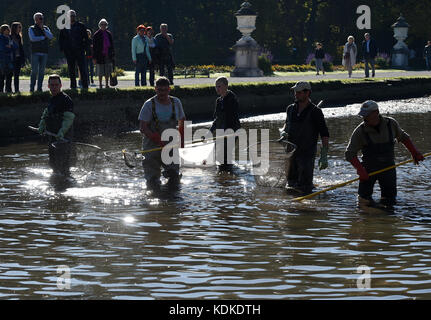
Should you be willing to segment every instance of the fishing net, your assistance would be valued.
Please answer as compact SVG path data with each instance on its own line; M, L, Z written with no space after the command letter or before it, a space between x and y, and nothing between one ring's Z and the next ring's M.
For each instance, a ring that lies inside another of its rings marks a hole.
M70 152L70 160L71 167L75 168L74 172L75 171L91 172L95 170L97 164L104 160L106 158L104 154L100 148L89 144L79 143L71 143L58 141L51 143L51 147L61 153L63 152L68 153Z
M291 159L296 149L296 145L284 140L280 143L276 142L269 142L269 156L268 162L265 162L265 170L260 170L259 174L254 174L256 185L264 187L279 188L284 188L287 182L287 174L289 171ZM256 168L261 168L262 164L262 160L259 158L253 158L253 152L250 152L250 158L252 165L252 172L257 172ZM264 171L264 175L260 173Z
M201 168L212 167L216 165L215 158L215 142L210 142L208 143L198 143L191 145L179 149L180 162L182 167L196 168L197 167ZM140 152L131 152L126 150L122 150L122 155L124 162L129 168L135 168L141 165L143 160L145 156Z
M89 172L95 171L97 164L99 164L103 161L105 161L106 157L104 153L101 149L94 148L86 145L80 144L74 144L73 147L75 150L75 160L73 165L77 170Z
M200 167L202 168L216 166L215 157L215 142L210 142L208 143L198 143L191 145L189 145L184 148L179 149L179 153L181 160L181 166L186 167Z
M131 152L124 150L122 152L123 160L127 167L131 168L135 168L141 165L142 165L142 161L144 158L144 156L139 152Z

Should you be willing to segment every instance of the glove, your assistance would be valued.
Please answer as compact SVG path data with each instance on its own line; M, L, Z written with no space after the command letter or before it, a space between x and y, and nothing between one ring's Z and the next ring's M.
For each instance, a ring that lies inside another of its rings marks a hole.
M179 128L180 138L180 144L181 148L184 148L184 126L180 126Z
M40 135L43 135L44 134L46 127L46 123L44 119L43 119L39 122L38 131Z
M63 116L63 120L62 125L57 134L56 137L57 140L63 140L64 138L64 136L71 127L73 123L75 116L72 112L64 112Z
M284 131L283 130L280 134L280 139L276 141L280 142L287 139L288 138L288 134Z
M46 122L45 120L48 115L48 108L45 108L41 117L38 128L39 134L43 135L46 129Z
M328 168L328 158L327 160L328 147L326 146L322 146L321 151L320 158L318 162L319 166L319 170L323 170L327 168Z
M354 157L350 162L356 169L359 176L360 181L367 181L369 178L369 176L366 170L360 162L358 158L356 157Z
M64 138L64 133L62 129L60 129L57 134L56 137L57 140L63 140Z
M405 146L410 152L414 161L415 164L418 164L419 162L424 160L424 156L419 152L413 144L410 138L406 140L401 142L405 145Z
M161 147L164 147L165 145L165 144L162 140L161 142L161 137L159 133L155 132L153 133L149 136L149 139L153 141L155 143Z

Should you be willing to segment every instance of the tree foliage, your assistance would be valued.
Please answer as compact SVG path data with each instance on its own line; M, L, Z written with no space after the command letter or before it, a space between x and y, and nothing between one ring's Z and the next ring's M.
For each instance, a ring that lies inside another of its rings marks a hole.
M395 41L391 26L402 12L410 26L407 44L420 55L426 40L431 39L431 31L428 21L431 11L429 0L377 0L373 1L351 0L251 0L253 7L258 13L256 30L253 35L260 45L270 50L274 58L274 63L303 63L306 57L313 49L313 45L316 41L323 42L325 50L333 56L337 56L337 48L346 42L347 36L353 35L359 45L363 39L363 34L369 31L378 44L379 51L389 53ZM196 0L160 0L156 1L138 0L69 0L65 3L78 12L78 19L83 22L94 32L101 18L106 18L115 41L118 64L124 67L131 67L130 41L135 34L135 27L140 24L151 25L157 32L159 24L164 22L169 25L169 32L173 34L175 39L174 52L176 62L180 64L234 64L234 52L230 49L241 36L237 28L235 14L244 0L212 0L208 1ZM44 13L47 24L54 33L49 63L54 65L63 56L59 50L57 40L59 32L56 27L58 1L2 0L0 4L0 23L22 22L24 27L24 38L27 53L29 49L28 42L27 29L33 22L33 14L39 11ZM372 30L357 30L356 21L359 16L356 12L357 7L364 4L371 6Z

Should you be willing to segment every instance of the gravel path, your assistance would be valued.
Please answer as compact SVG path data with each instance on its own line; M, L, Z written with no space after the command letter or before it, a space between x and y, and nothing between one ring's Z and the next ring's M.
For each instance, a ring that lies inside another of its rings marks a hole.
M230 83L253 82L271 82L294 81L306 80L304 81L316 80L348 79L347 73L341 73L336 72L332 73L326 73L326 75L316 75L311 73L297 74L297 73L287 76L254 77L243 77L229 78ZM392 71L376 70L376 78L393 77L401 77L424 76L431 76L431 72L427 71ZM215 79L216 78L175 78L174 81L175 85L182 86L186 85L207 84L213 84ZM134 80L123 80L119 79L117 88L127 88L134 87ZM30 80L20 80L20 86L22 92L29 91ZM364 72L360 70L353 73L352 79L364 79ZM70 87L70 83L68 79L63 79L63 89L67 89ZM47 80L45 79L43 86L43 91L48 90L47 85ZM94 86L92 88L96 88L99 86Z

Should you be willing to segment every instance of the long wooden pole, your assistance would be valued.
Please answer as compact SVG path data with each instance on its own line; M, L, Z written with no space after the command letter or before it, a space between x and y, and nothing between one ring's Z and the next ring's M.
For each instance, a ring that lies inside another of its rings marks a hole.
M359 176L358 178L354 179L338 184L335 185L328 188L305 196L299 197L292 199L292 201L301 201L312 198L318 195L326 192L332 190L345 186L359 180ZM371 173L368 175L371 176L376 175L400 166L414 161L414 159L410 159L388 167ZM428 154L423 154L424 158L431 156L431 153L426 153Z

